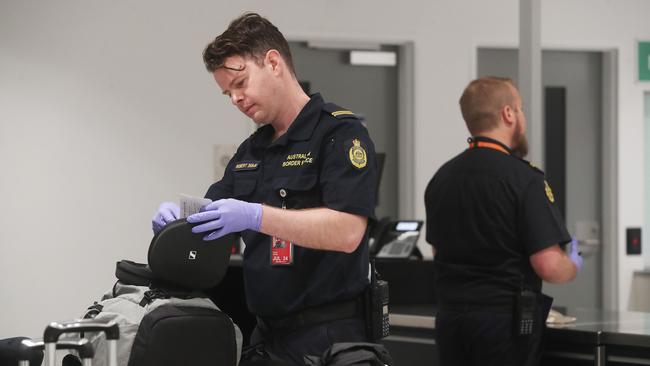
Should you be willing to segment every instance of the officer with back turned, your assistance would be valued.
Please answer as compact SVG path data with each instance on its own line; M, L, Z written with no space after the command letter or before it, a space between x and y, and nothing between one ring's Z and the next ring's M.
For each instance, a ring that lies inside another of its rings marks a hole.
M527 154L526 121L519 93L510 79L486 77L472 81L466 88L460 100L462 114L471 135L468 148L440 168L426 188L427 240L434 248L435 290L440 305L436 320L436 339L442 366L482 365L535 365L539 363L540 341L551 299L541 294L542 280L553 283L564 283L573 280L582 266L582 259L577 251L577 242L571 240L555 202L555 198L543 172L521 158ZM570 254L566 254L563 247L570 242Z

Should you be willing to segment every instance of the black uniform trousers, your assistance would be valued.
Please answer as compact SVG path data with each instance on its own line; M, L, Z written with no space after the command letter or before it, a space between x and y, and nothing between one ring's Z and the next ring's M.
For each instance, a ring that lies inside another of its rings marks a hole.
M258 350L252 356L243 356L240 366L266 365L271 366L305 366L304 355L310 355L321 356L332 344L342 342L367 342L365 331L365 321L360 317L336 320L294 329L272 329L259 320L251 336L250 347Z
M436 340L440 366L528 366L539 365L541 358L543 328L544 324L542 320L543 312L539 312L535 324L536 331L532 335L524 336L514 336L512 311L502 311L455 308L444 308L436 314Z

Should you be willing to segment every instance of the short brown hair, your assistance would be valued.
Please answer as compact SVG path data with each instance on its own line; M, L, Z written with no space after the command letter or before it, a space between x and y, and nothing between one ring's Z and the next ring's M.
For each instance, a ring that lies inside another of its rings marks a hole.
M514 91L516 87L511 79L499 77L492 77L491 76L477 79L471 82L465 89L459 101L462 114L470 134L475 135L495 128L498 124L501 109L505 106L510 106L515 108L516 97Z
M278 51L287 64L291 73L295 75L290 49L287 41L279 30L268 20L256 13L246 13L241 16L233 20L225 31L214 39L205 49L203 53L203 59L206 67L209 72L213 72L219 68L223 67L225 59L232 56L251 57L257 64L262 64L264 57L269 50L274 49Z

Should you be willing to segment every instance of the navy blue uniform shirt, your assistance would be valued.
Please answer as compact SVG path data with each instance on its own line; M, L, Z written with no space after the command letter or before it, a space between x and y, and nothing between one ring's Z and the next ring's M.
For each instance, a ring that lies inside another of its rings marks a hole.
M353 113L323 101L319 94L314 94L284 135L272 142L274 131L271 125L261 127L240 145L227 167L222 180L212 185L206 194L209 199L233 198L288 209L300 209L322 207L372 218L374 214L377 173L374 147L367 130ZM293 264L288 266L271 266L270 261L271 236L249 230L241 233L246 246L243 264L246 295L249 311L261 317L281 317L303 309L356 298L368 284L368 263L367 233L354 253L315 250L294 245Z
M482 137L474 137L474 145L443 165L434 176L426 188L425 201L427 220L426 240L436 248L434 261L436 294L441 304L510 304L514 297L523 287L537 292L541 291L541 280L533 271L529 258L532 254L556 244L564 245L571 240L557 206L551 189L545 179L544 173L526 161L513 156L509 148L497 141Z

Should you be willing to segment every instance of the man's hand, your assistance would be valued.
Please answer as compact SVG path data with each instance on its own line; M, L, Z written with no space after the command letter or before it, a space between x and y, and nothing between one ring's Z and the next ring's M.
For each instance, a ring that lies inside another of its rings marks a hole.
M259 231L262 217L262 205L258 203L251 203L234 199L221 199L207 205L202 208L200 213L191 215L186 219L190 223L203 223L192 228L192 232L197 233L211 232L202 239L207 241L216 239L230 233L246 230L252 230Z
M175 203L171 202L163 202L159 207L157 211L152 220L152 228L155 235L162 230L166 225L168 223L178 219L180 215L180 210L179 206Z
M574 264L578 272L580 272L583 266L583 259L580 254L578 250L578 243L576 238L572 236L571 246L570 250L569 257Z

